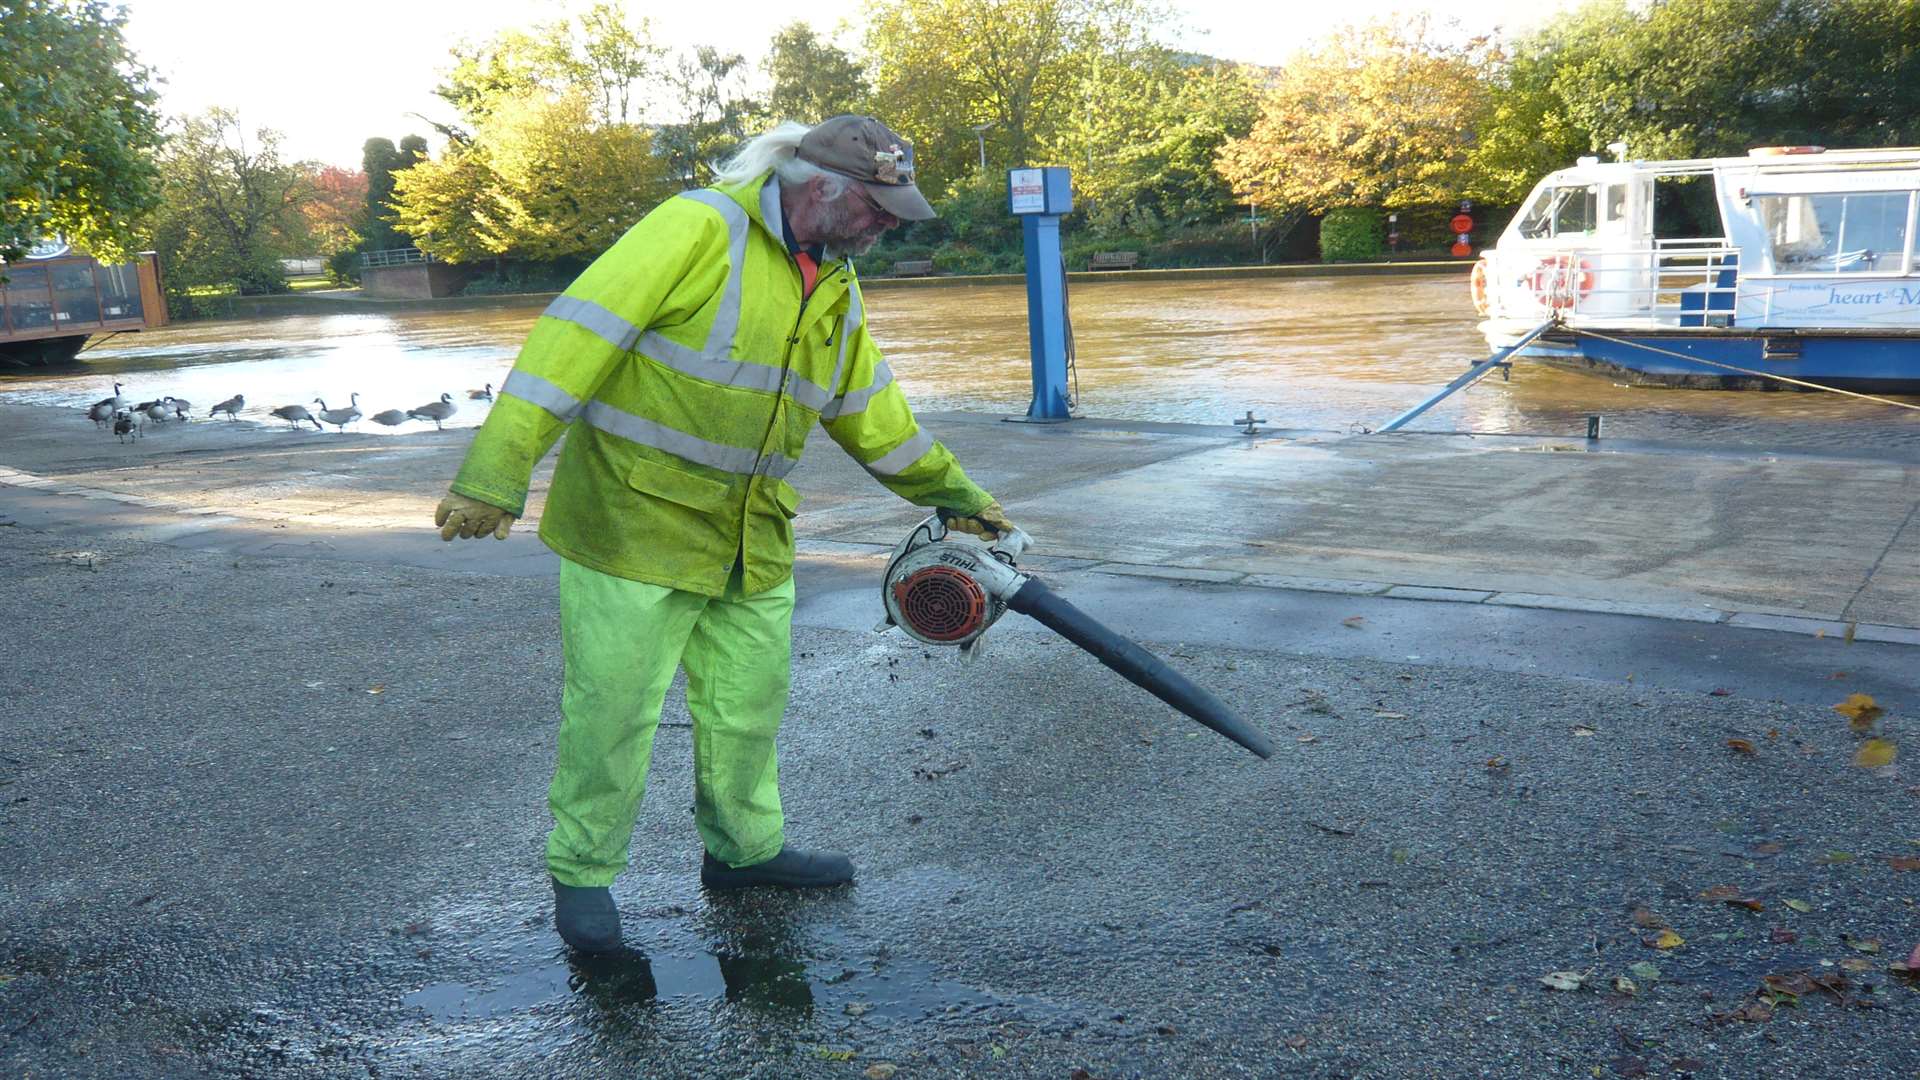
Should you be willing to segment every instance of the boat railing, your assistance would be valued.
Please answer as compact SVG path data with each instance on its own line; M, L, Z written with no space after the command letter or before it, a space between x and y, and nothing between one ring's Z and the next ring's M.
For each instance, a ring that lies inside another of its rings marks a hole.
M1584 318L1633 321L1676 326L1728 325L1733 314L1740 253L1722 237L1679 240L1657 240L1651 248L1544 252L1500 253L1502 265L1494 267L1499 279L1516 284L1532 303L1511 311L1514 317L1524 319L1553 313L1569 320Z

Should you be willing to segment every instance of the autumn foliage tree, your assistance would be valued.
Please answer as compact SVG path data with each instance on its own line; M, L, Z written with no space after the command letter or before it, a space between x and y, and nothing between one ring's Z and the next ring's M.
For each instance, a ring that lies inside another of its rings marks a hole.
M1424 18L1400 23L1377 22L1347 27L1285 65L1260 103L1258 118L1246 137L1227 142L1219 153L1218 168L1238 192L1270 206L1318 211L1355 206L1399 207L1446 202L1459 197L1470 181L1466 163L1474 143L1475 121L1487 108L1485 78L1492 46L1481 38L1458 46L1441 41Z
M354 248L360 241L359 227L363 221L369 181L363 172L330 166L313 166L308 169L307 182L309 197L300 207L306 219L309 238L318 253L327 256Z

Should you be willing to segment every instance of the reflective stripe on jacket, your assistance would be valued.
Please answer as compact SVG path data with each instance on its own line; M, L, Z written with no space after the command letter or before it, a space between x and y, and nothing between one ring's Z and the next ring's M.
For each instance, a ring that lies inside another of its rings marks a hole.
M771 173L747 184L686 192L658 206L591 265L538 319L451 489L523 515L532 468L567 430L538 534L559 555L612 575L718 596L739 556L748 593L769 589L790 577L798 493L783 479L797 464L815 420L883 485L913 503L972 513L991 501L941 445L919 427L868 330L850 258L822 263L813 295L802 302L800 273L782 236L778 183Z

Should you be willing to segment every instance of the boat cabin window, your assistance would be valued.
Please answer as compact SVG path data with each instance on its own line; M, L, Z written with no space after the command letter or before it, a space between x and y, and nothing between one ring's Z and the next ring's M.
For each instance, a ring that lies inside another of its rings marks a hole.
M1598 185L1546 187L1541 190L1522 212L1518 229L1522 237L1536 239L1570 235L1592 235L1598 226L1600 199Z
M1903 273L1906 267L1911 192L1857 192L1824 194L1804 193L1753 196L1753 208L1769 234L1776 271L1784 273Z

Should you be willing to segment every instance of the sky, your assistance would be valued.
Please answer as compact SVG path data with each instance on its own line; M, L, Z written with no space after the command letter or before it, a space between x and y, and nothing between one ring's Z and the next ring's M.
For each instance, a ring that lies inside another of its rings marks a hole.
M455 43L546 20L589 5L589 0L330 0L325 4L296 4L267 0L121 0L129 15L126 37L138 56L163 78L161 109L174 116L218 105L236 109L247 127L269 127L283 133L283 155L357 169L363 142L370 137L421 134L438 148L435 132L412 112L450 121L448 109L432 94ZM1473 31L1525 31L1570 4L1572 0L1351 0L1323 5L1253 4L1245 0L1170 0L1175 19L1186 28L1172 44L1227 59L1271 65L1343 23L1420 10ZM803 5L763 0L697 4L628 0L629 13L650 19L656 40L674 47L712 44L759 61L775 29L801 17L829 37L857 18L864 6L854 0L815 0Z

